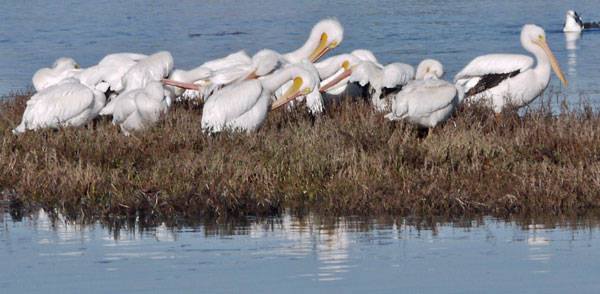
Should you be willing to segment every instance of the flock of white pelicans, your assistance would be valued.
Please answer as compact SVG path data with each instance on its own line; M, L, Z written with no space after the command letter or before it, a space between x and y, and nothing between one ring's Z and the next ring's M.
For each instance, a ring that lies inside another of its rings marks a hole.
M324 55L343 41L343 26L335 19L324 19L314 26L305 44L295 51L283 54L267 49L262 50L251 57L241 51L216 60L209 61L191 70L173 69L173 58L169 52L164 51L151 55L120 53L107 55L96 65L82 70L72 58L59 58L52 68L39 69L32 78L36 92L27 102L22 121L12 132L19 133L40 128L55 128L66 125L81 126L101 115L110 115L114 124L119 126L124 134L141 130L157 121L175 101L188 100L203 102L202 129L206 132L218 132L225 130L252 132L260 128L269 112L282 107L306 107L311 114L318 115L328 106L346 99L366 98L377 111L390 112L385 116L391 120L402 119L422 127L431 128L448 118L465 98L474 101L485 99L497 114L509 103L518 106L525 106L539 96L549 83L552 67L560 80L569 86L547 43L545 30L533 24L523 25L520 37L523 48L535 56L537 63L534 68L534 58L527 55L509 54L493 54L480 56L474 59L454 77L454 84L443 80L444 70L441 63L432 59L424 59L418 66L416 72L411 65L402 63L380 64L371 51L362 49L321 60Z

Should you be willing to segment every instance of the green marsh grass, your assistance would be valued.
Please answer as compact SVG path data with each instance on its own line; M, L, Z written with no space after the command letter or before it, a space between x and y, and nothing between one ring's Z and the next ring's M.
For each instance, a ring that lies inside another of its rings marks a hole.
M402 122L390 122L363 102L347 102L329 109L322 117L310 117L303 108L292 111L281 110L270 113L261 130L256 133L223 133L213 136L202 134L200 127L202 109L192 105L176 104L160 122L145 131L130 137L123 136L107 117L90 123L85 127L35 131L16 136L10 131L20 123L26 100L32 94L12 94L5 96L0 107L0 194L16 209L42 208L75 217L129 217L146 218L268 216L282 212L345 215L454 215L483 213L496 215L580 212L600 207L600 156L599 113L583 106L570 109L564 104L558 114L552 112L548 104L522 111L506 110L499 120L483 105L464 105L446 122L435 129L431 135ZM552 101L552 92L545 100Z

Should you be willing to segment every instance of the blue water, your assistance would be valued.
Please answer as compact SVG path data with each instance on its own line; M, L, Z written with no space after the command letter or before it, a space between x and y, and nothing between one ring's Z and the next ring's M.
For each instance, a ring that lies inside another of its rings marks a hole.
M393 218L364 220L359 218L286 217L261 220L250 219L242 224L202 225L194 227L167 228L164 224L155 228L143 229L128 227L112 231L98 224L83 226L59 220L53 224L43 212L15 223L7 214L1 215L0 244L0 293L76 293L327 293L598 293L598 261L600 257L600 227L598 221L568 222L519 223L488 218L426 224L415 218Z
M571 86L567 90L553 74L550 88L563 94L573 103L581 98L598 102L600 98L599 67L600 30L584 32L580 39L568 43L562 31L566 10L573 9L579 11L585 21L600 21L600 2L596 0L566 1L551 0L513 1L508 0L408 1L174 1L104 1L0 1L0 8L3 18L0 39L0 93L22 90L31 85L31 77L37 69L50 66L57 58L64 56L73 57L83 68L95 64L106 54L126 51L150 54L161 50L169 50L174 57L176 67L190 69L206 61L243 49L252 54L263 48L271 48L283 53L298 48L305 40L312 26L319 20L330 16L338 18L345 28L345 38L342 44L330 54L348 52L360 48L371 49L382 63L398 61L416 65L424 58L436 58L444 64L447 72L446 79L451 80L457 72L476 56L491 53L512 53L529 54L520 46L519 35L522 24L534 23L543 27L547 33L549 42Z

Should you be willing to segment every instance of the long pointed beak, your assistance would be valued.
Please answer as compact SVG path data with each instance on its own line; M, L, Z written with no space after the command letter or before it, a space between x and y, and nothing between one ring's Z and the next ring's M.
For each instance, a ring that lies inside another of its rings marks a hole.
M308 59L312 61L313 63L315 62L321 57L323 56L322 51L326 50L327 36L326 34L323 34L321 38L320 42L318 46Z
M185 89L198 90L202 89L204 86L197 84L191 83L187 83L175 81L167 79L163 79L160 81L164 84L173 86Z
M302 78L297 77L299 78L295 78L293 83L291 87L276 101L272 104L271 110L274 110L279 108L291 101L295 99L303 93L299 91L303 83Z
M351 67L347 69L335 79L331 81L331 82L324 86L319 89L320 92L324 92L331 88L332 87L337 84L344 79L350 76L352 72L353 68L354 67Z
M549 58L550 63L554 71L558 77L567 87L569 86L563 73L555 57L546 42L539 42L540 47L544 50Z
M321 58L328 52L333 48L331 47L327 47L323 49L315 56L315 57L311 59L311 62L314 63L318 61Z

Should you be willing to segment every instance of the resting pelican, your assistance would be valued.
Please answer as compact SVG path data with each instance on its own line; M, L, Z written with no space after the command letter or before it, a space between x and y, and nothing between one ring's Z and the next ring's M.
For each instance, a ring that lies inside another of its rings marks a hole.
M549 83L551 66L561 81L568 87L568 84L559 66L546 41L546 35L543 29L535 25L529 24L524 26L521 32L521 43L524 48L535 55L537 59L537 66L532 68L534 61L530 56L513 54L493 54L480 56L474 59L454 77L454 82L459 86L465 89L465 98L470 98L474 100L484 99L488 100L496 113L500 112L509 101L519 107L527 105L540 95Z
M119 95L106 104L100 113L100 115L112 115L115 110L115 107L118 100L125 96L129 96L128 92L139 89L145 88L148 83L152 81L160 81L171 74L173 67L173 57L168 51L160 51L141 60L131 67L125 74L122 79L124 89ZM169 105L171 103L172 95L167 96Z
M40 128L57 128L62 125L80 126L97 116L104 105L106 101L105 95L100 91L82 84L78 79L72 78L67 78L56 84L44 89L34 95L28 100L21 124L12 131L16 134L24 132L26 130L34 130Z
M568 10L566 14L566 18L565 23L563 28L563 32L580 32L584 29L584 25L579 14L573 10Z
M116 102L115 109L113 116L113 124L119 123L122 132L128 136L130 131L137 131L141 130L148 125L154 123L158 120L161 113L166 113L169 107L168 98L164 95L165 91L161 82L154 81L150 81L145 88L127 92L128 94Z
M312 87L310 92L306 93L287 103L289 110L294 107L296 102L301 102L306 98L306 107L309 113L313 115L318 115L323 113L324 107L324 102L319 87ZM312 62L307 59L303 59L297 66L302 67L307 73L311 75L311 79L315 81L320 81L320 74L316 67ZM295 81L289 80L276 90L274 94L271 98L274 101L280 98L293 86ZM287 66L291 66L289 63Z
M53 85L57 84L64 79L72 76L79 72L79 67L77 63L71 58L62 57L55 61L52 68L44 68L40 69L33 75L32 82L35 89L38 92Z
M418 79L410 82L406 85L393 97L392 112L384 116L391 120L403 119L418 126L429 128L429 131L439 123L445 121L455 110L460 104L464 96L462 91L459 91L456 86L443 80L438 79L443 73L443 67L437 60L427 59L420 63L417 72Z

